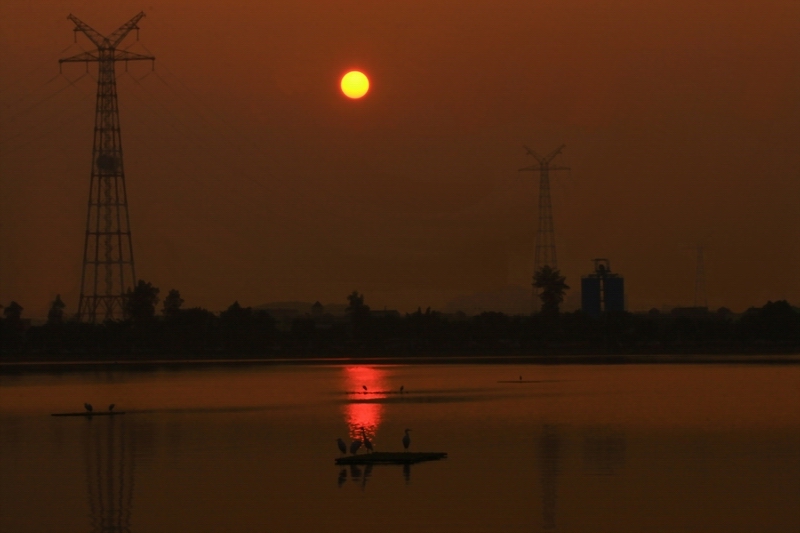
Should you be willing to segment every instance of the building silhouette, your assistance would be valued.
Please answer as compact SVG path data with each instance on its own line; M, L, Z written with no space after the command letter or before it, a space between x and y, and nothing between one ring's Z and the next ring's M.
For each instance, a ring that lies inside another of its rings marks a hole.
M598 316L604 312L625 311L624 278L611 272L609 260L600 258L594 260L594 272L582 278L581 283L581 289L582 311L591 316Z

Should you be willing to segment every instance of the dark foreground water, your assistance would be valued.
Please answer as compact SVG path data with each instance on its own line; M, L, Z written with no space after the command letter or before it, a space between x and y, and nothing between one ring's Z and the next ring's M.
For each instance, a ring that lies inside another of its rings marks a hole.
M542 366L506 365L260 366L245 368L139 372L94 372L0 377L0 532L316 532L717 531L800 532L800 366L712 365ZM448 452L447 460L410 466L336 467L337 436L349 441L360 436L363 427L378 451L399 451L404 428L411 428L412 450ZM56 418L49 413L82 410L84 401L103 411L112 402L125 416Z

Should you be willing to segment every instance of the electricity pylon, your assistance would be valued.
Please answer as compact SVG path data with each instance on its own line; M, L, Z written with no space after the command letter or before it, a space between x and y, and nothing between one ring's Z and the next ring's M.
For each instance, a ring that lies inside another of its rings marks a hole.
M550 266L554 271L558 268L557 261L551 200L550 194L549 171L562 170L569 170L569 167L557 166L550 165L553 159L566 147L562 145L544 157L539 156L536 152L525 146L527 153L535 158L538 164L532 166L519 169L519 171L540 172L538 227L535 244L534 272L538 271L544 266Z
M132 29L139 30L137 23L145 14L142 11L107 37L102 35L71 14L67 17L75 24L75 39L79 31L85 34L97 49L59 60L59 63L74 62L98 62L96 109L90 186L86 225L80 295L77 318L94 323L100 317L104 319L122 318L124 314L126 293L136 282L124 169L114 63L121 61L149 60L154 62L155 57L116 49Z

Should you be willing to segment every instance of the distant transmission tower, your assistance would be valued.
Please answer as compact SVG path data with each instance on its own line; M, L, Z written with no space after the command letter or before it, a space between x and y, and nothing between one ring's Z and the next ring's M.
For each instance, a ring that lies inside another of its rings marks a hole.
M78 314L78 320L95 322L99 319L123 318L126 291L136 282L124 170L115 73L115 63L119 61L154 60L154 57L116 49L131 30L139 30L137 23L145 15L142 11L107 37L102 35L71 14L67 17L75 24L74 33L83 32L96 47L96 51L84 52L68 58L60 59L59 63L74 62L98 62L96 109L91 174Z
M569 170L569 167L555 166L550 165L553 159L561 153L566 145L562 145L543 158L536 153L525 145L526 152L535 158L538 164L532 166L519 169L519 171L540 172L538 227L535 244L534 272L538 271L545 265L549 266L554 270L558 268L557 261L551 200L550 194L549 171L562 170Z

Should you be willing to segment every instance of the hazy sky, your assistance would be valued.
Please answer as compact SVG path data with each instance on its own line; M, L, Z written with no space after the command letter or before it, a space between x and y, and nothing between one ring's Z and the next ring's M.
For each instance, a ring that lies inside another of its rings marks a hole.
M57 292L74 312L77 307L91 155L96 65L66 64L61 77L57 60L92 47L82 34L74 44L70 13L107 35L143 9L139 44L133 32L122 45L156 56L155 73L148 62L117 64L118 90L137 275L166 291L177 287L188 305L221 310L237 299L244 306L285 299L344 303L347 293L357 288L373 308L442 308L455 297L530 286L538 188L534 174L516 171L533 163L522 144L546 153L565 142L563 163L573 170L551 175L558 260L576 299L581 276L590 273L593 257L609 258L613 270L625 276L629 310L694 303L696 245L704 244L708 304L740 310L779 298L800 305L800 5L796 0L651 0L363 1L297 0L291 2L127 1L4 0L0 12L0 304L18 300L28 316L41 316ZM351 102L338 92L339 77L353 66L365 70L373 85L366 99Z

